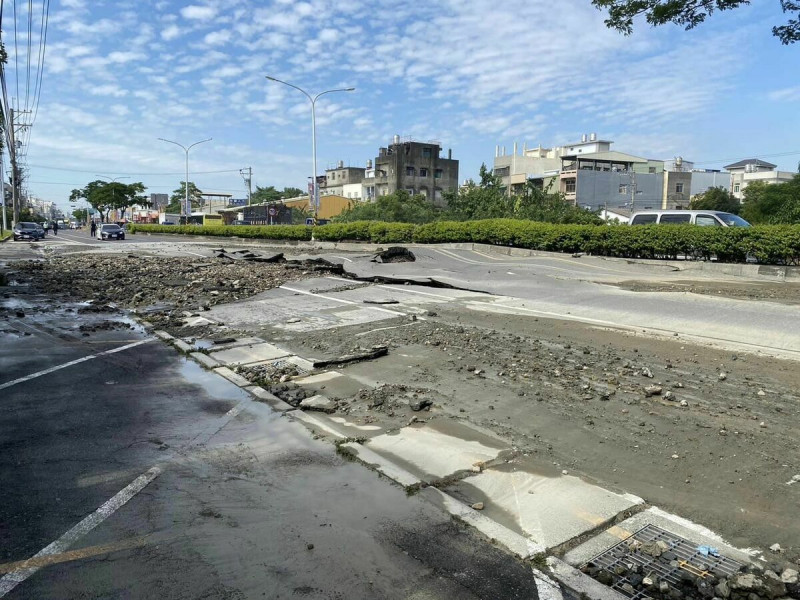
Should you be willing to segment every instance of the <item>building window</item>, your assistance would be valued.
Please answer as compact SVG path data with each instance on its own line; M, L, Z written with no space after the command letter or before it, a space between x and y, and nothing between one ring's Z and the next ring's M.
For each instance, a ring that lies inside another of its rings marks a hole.
M619 194L627 194L628 192L628 188L627 184L620 184L619 187Z
M565 181L565 193L575 193L576 191L576 180L572 179L570 179Z
M409 195L413 196L415 195L415 191L414 188L408 188L405 190Z
M437 179L441 179L443 174L443 173L442 169L436 169L434 172L434 178Z
M684 190L684 184L681 182L677 183L676 184L676 193L680 193L682 194Z
M503 177L508 177L510 174L510 167L502 167L494 169L494 173L496 176Z
M431 158L432 156L432 149L428 147L424 147L422 150L422 157L425 158Z
M415 168L412 166L406 166L405 171L405 175L408 176L415 176L416 172Z
M422 177L428 177L428 169L426 168L420 168L419 172L419 176Z
M656 172L656 167L649 167L648 169L648 173L651 174L655 174Z
M738 183L734 185L734 191L735 193L739 193L740 191L740 183L739 185Z

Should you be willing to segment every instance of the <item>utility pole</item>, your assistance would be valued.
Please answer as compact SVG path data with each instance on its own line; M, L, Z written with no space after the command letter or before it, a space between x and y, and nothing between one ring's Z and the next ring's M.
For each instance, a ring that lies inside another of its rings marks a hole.
M30 113L30 111L16 111L12 108L9 109L11 127L10 128L10 145L9 152L12 171L12 208L13 206L12 224L14 225L19 221L20 215L21 193L20 195L21 183L21 172L18 163L17 152L21 143L17 141L17 128L24 130L29 125L25 124L16 125L15 119L21 114Z
M248 167L246 168L240 169L240 173L243 177L246 184L248 188L248 201L247 203L249 207L251 205L252 189L252 167ZM247 173L247 175L244 174Z
M5 195L5 186L3 168L2 146L0 144L0 194L2 194L1 201L2 199L2 223L0 224L1 230L0 228L0 233L4 233L7 228L6 202Z

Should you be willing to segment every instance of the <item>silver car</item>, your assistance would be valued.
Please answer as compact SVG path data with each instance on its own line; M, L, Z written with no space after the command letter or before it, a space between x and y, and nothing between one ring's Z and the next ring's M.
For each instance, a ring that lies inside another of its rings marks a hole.
M97 229L96 238L100 240L108 240L112 239L125 240L125 232L123 228L116 224L102 224Z

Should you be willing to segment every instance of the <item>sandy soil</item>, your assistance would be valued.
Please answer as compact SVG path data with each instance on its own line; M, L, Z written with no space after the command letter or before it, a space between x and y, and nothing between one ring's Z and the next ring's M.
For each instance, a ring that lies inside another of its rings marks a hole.
M800 552L800 485L786 485L800 470L800 449L797 430L800 413L800 371L794 363L697 347L677 341L661 341L575 323L502 315L457 312L444 309L426 321L411 326L354 337L358 327L296 337L289 346L304 355L337 355L375 344L389 344L390 356L338 370L365 376L371 374L387 384L375 391L364 389L353 398L342 398L340 410L361 423L379 422L398 427L407 423L409 400L431 399L434 407L424 417L462 417L489 428L541 460L543 467L566 469L606 486L637 494L650 502L722 532L734 544L767 547L776 542L796 555ZM647 386L659 386L662 392L648 395Z
M684 292L746 300L769 301L793 305L800 304L800 283L788 282L754 282L696 281L688 280L682 281L660 282L630 280L621 282L617 284L611 284L626 290L642 292Z

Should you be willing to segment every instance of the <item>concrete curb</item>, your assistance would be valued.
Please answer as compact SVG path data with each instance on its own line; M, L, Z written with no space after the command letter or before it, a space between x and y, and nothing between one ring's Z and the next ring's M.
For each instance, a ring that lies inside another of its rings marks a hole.
M354 457L368 467L376 470L397 483L407 489L420 483L421 481L413 475L365 446L354 442L349 442L341 445L342 448L346 448L353 452Z
M230 369L226 367L218 367L211 370L220 375L232 383L243 388L254 385L250 381L243 377L237 374Z
M257 399L266 403L276 411L283 412L295 411L295 408L269 392L258 386L251 385L243 388L245 390Z
M222 365L213 358L201 352L191 352L190 356L206 368L213 369Z

